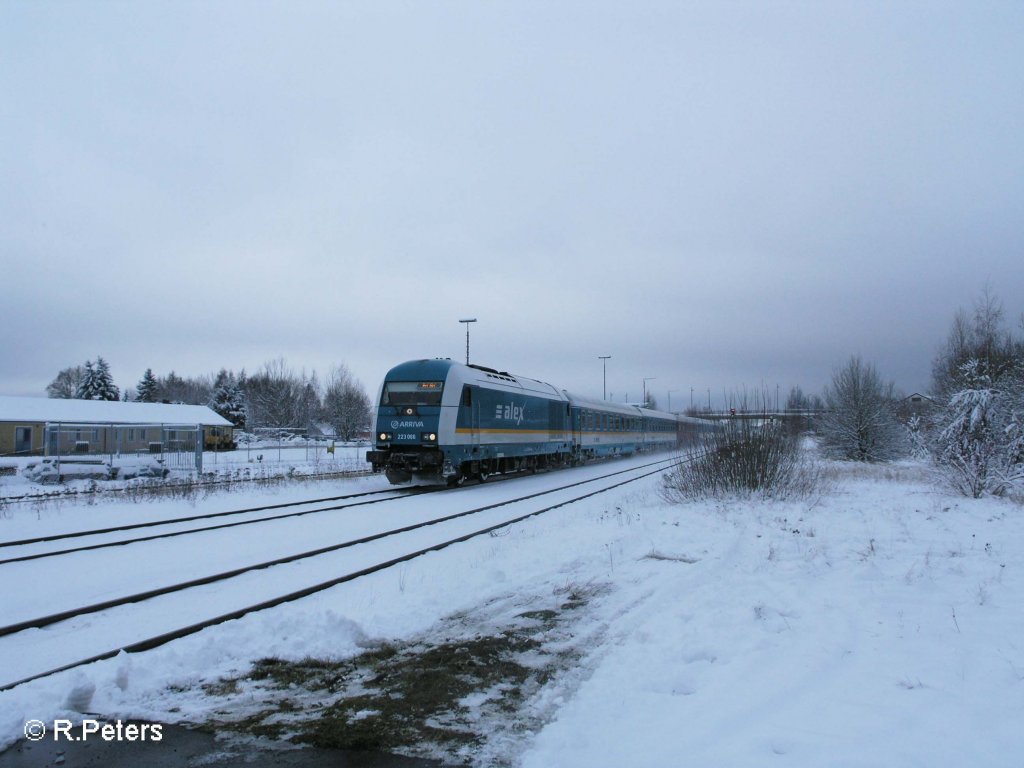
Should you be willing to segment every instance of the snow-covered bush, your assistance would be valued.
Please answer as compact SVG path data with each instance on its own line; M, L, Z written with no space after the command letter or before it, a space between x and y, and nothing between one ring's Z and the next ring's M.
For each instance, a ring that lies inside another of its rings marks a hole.
M719 429L704 434L699 442L665 478L663 494L668 501L677 502L706 498L756 497L778 499L805 498L814 494L819 486L819 473L816 466L810 463L800 449L800 439L776 421L740 418L727 420Z
M824 452L836 458L870 462L890 461L906 454L909 448L907 436L897 420L895 409L894 383L884 382L872 364L863 362L859 356L853 356L845 365L834 372L831 384L826 387L824 395L825 412L818 421L817 429Z
M986 494L1004 495L1014 490L1024 489L1024 435L1021 428L1024 421L1024 388L1020 371L1001 377L998 382L992 380L984 361L971 359L961 365L961 380L963 388L952 395L934 442L933 453L936 463L951 486L965 495L976 498Z

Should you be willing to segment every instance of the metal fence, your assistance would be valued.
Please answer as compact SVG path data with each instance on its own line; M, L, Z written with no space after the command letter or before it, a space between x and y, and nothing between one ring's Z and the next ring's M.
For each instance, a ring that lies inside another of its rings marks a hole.
M201 425L188 424L48 423L45 428L45 455L58 463L92 465L104 460L111 469L119 464L132 465L131 459L137 466L144 459L171 470L201 473L203 462L203 429Z

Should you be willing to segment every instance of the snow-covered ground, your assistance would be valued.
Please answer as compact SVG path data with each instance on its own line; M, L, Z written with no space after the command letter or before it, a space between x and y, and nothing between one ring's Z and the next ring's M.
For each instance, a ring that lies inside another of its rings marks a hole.
M287 605L209 629L146 653L111 659L0 693L0 745L20 738L26 720L70 717L68 694L95 689L86 708L109 716L197 722L225 704L201 687L223 676L243 674L257 658L350 657L383 640L441 641L460 631L472 636L500 631L526 612L556 607L570 591L586 595L586 602L563 621L557 643L575 661L527 699L517 716L487 708L487 691L465 700L463 718L476 721L485 743L473 755L480 765L565 766L785 765L796 766L1020 766L1024 757L1024 509L1006 501L955 498L934 487L918 464L871 467L830 464L836 488L816 502L665 503L655 477L515 525L504 535L485 536ZM165 501L140 505L71 506L67 502L33 511L9 506L0 520L0 539L16 538L29 528L63 530L69 520L94 515L100 525L129 511L163 518L193 511L188 503ZM299 485L263 490L262 502L337 492L375 479ZM490 504L525 479L459 490ZM61 580L57 573L52 584L7 584L7 589L38 589L41 607ZM248 498L216 495L200 503L243 507Z

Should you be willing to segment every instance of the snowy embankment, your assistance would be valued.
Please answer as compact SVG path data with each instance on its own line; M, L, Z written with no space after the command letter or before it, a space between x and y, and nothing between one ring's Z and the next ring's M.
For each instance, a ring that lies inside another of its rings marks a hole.
M526 766L821 765L958 765L1019 766L1024 754L1024 509L1004 501L952 498L929 484L918 466L866 467L832 465L838 486L815 504L743 502L670 505L661 500L656 477L547 514L538 518L302 600L213 628L150 652L103 662L0 693L0 746L20 737L25 720L71 716L65 709L71 690L96 687L87 709L110 716L200 722L228 705L237 719L264 701L243 684L237 698L223 699L203 687L225 675L243 675L257 658L350 657L384 639L432 643L498 633L528 613L557 612L571 590L587 597L580 607L561 612L557 633L537 634L547 646L532 660L539 666L553 655L572 661L526 698L516 713L487 705L493 691L468 696L454 717L475 730L483 744L453 757ZM479 494L483 504L523 479L459 491Z

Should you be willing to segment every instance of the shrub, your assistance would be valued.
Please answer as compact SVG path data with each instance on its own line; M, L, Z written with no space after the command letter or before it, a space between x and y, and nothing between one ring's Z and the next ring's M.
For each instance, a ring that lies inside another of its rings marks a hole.
M883 380L873 365L865 362L858 356L852 356L845 365L834 371L832 381L825 391L824 402L826 411L817 425L825 454L837 458L868 462L891 461L909 452L909 437L900 426L895 413L894 383Z
M815 494L820 484L819 469L805 458L800 448L799 437L779 423L767 419L733 418L722 423L720 428L704 434L699 442L685 454L679 465L665 477L663 493L668 500L675 502L707 498L750 497L781 499L806 498Z

